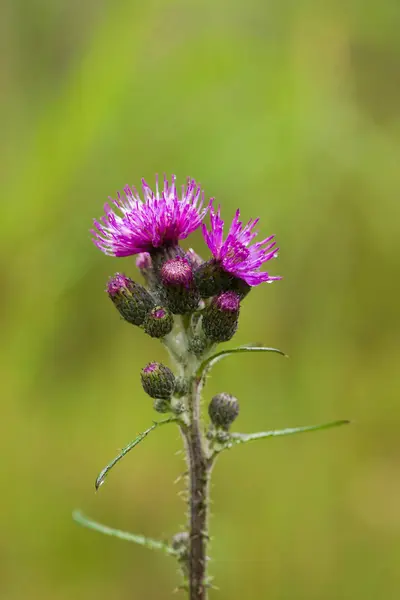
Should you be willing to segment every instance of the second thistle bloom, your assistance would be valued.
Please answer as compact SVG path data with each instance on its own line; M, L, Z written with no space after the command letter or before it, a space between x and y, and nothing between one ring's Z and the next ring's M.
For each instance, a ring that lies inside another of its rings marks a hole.
M143 178L142 183L144 201L142 201L136 189L128 186L124 188L124 198L119 192L117 200L111 199L111 203L104 206L106 214L99 220L94 220L95 229L92 230L94 244L106 254L118 257L127 256L169 247L175 247L181 239L185 239L191 233L199 227L208 209L203 209L204 195L199 185L192 179L188 179L187 185L182 187L182 193L180 199L176 187L176 178L173 174L170 185L165 177L161 193L156 180L156 189L154 193Z
M277 256L278 249L273 235L257 243L252 243L257 235L255 228L259 220L250 220L245 226L240 220L240 210L237 211L225 240L223 239L224 223L220 215L220 206L216 212L211 204L210 211L211 228L209 232L204 224L202 228L203 236L215 259L215 264L220 266L224 272L244 281L250 286L255 286L263 282L270 282L281 279L281 277L271 276L266 272L261 272L260 267L266 262Z

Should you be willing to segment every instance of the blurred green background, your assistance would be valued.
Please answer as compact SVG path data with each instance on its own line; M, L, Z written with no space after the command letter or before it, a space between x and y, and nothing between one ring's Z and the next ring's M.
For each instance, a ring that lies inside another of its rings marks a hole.
M223 455L214 472L211 570L220 589L210 598L288 600L394 600L400 597L399 359L400 91L400 4L395 0L367 3L356 0L307 1L215 0L169 2L9 0L1 5L2 139L1 293L2 469L0 560L0 597L5 600L33 598L60 600L168 598L178 581L171 558L80 528L70 520L74 507L109 525L157 537L170 537L184 522L184 505L173 482L183 469L179 435L173 428L160 429L117 467L99 493L94 494L94 477L116 452L154 419L151 402L140 389L139 370L148 360L167 360L163 348L120 320L103 290L108 276L119 269L136 278L134 260L106 258L91 244L88 231L107 198L128 183L153 182L155 173L176 173L180 183L190 174L202 183L207 195L219 200L228 219L239 205L244 219L260 215L262 235L276 233L281 252L270 273L284 275L283 281L254 290L244 304L237 343L260 342L285 349L290 361L274 355L234 357L217 366L206 390L206 400L219 390L236 394L242 403L237 428L243 431L312 424L338 418L352 418L352 427L244 446ZM189 243L205 254L200 234Z

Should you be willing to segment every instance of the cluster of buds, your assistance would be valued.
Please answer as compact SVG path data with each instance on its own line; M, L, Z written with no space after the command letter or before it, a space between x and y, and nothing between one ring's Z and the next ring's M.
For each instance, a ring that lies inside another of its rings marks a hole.
M146 276L149 283L147 288L118 272L108 281L107 292L122 317L129 323L143 328L148 335L155 338L163 338L169 335L174 327L175 316L187 315L192 316L193 326L190 346L196 355L202 354L215 343L229 341L237 330L242 297L234 287L233 277L231 280L233 289L228 289L228 277L221 278L220 283L224 280L224 286L216 289L216 294L211 297L208 296L210 287L207 282L207 270L204 270L202 264L194 271L191 255L165 259L159 269L152 269L149 257ZM201 289L207 289L206 297L202 294ZM211 274L212 283L215 287L215 278Z
M221 218L219 206L216 211L212 200L204 208L204 194L194 180L189 180L179 199L174 176L170 185L166 178L161 193L157 181L155 193L143 180L143 202L135 188L126 187L123 195L105 206L105 216L95 223L93 242L106 254L121 257L137 255L136 265L144 280L143 285L118 272L108 281L107 292L123 319L134 326L142 328L147 335L162 340L180 367L180 373L176 377L167 366L152 361L142 370L141 378L144 391L153 399L155 411L178 413L185 411L185 401L196 366L210 354L218 343L229 341L237 331L241 304L251 288L263 282L271 282L276 279L260 269L263 264L276 256L277 250L274 235L254 244L256 220L243 224L237 211L224 241L223 237L224 222ZM212 399L209 410L212 426L215 430L227 432L238 412L237 400L227 394L220 394ZM201 226L206 245L212 253L211 258L204 260L192 249L184 251L179 242ZM208 212L210 216L210 230L202 222Z

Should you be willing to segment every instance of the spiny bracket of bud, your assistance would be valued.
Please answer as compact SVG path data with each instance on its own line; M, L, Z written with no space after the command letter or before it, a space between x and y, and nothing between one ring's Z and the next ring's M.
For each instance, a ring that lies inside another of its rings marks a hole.
M240 308L240 297L234 292L228 291L221 294L213 299L210 305L206 308L203 316L202 325L205 336L214 342L222 342L229 341L237 331Z
M206 262L205 262L196 269L194 274L195 282L200 294L201 298L205 299L216 295L230 288L230 283L232 278L231 275L223 270L218 261L212 259Z
M173 314L184 314L192 312L197 308L200 298L197 290L194 284L193 270L189 262L185 258L179 257L166 261L162 266L160 272L160 280L163 287L163 292L167 304Z
M121 273L117 273L109 280L106 291L121 315L125 320L134 325L141 326L144 322L147 314L154 306L155 302L147 290L142 286Z
M175 377L170 369L161 363L155 362L151 362L142 369L141 374L141 380L144 391L152 398L166 400L170 400L175 390Z
M233 396L224 392L214 396L209 405L208 410L211 421L216 428L221 428L226 431L228 431L231 425L237 417L239 413L239 401Z
M156 306L148 313L145 319L144 324L144 329L147 334L154 338L162 338L169 334L172 330L174 324L173 317L169 310L165 308L160 306Z

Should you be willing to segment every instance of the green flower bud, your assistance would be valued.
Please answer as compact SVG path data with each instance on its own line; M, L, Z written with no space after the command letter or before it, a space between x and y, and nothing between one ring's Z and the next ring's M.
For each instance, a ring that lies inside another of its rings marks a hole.
M121 273L116 273L109 281L107 287L107 291L110 298L124 319L130 323L139 326L143 324L147 314L154 306L155 302L147 290L143 287Z
M212 300L211 304L207 308L203 316L202 325L205 336L214 342L222 342L230 340L237 330L240 307L240 297L234 292L224 292Z
M157 306L148 313L146 318L144 322L144 329L146 333L152 337L157 338L163 338L171 332L174 323L172 314L165 308Z
M182 397L186 395L188 393L189 389L189 382L187 378L183 377L177 377L175 383L175 390L174 395L177 397Z
M209 405L208 410L210 418L214 426L218 428L221 428L227 431L232 423L237 417L239 413L239 404L237 399L233 396L227 393L220 393L213 397Z
M202 336L193 336L189 341L188 348L189 352L193 354L199 358L203 356L212 346L213 342L201 335Z
M175 387L175 377L171 370L163 364L155 362L151 362L141 370L141 380L144 391L151 397L157 399L169 400L173 395Z

